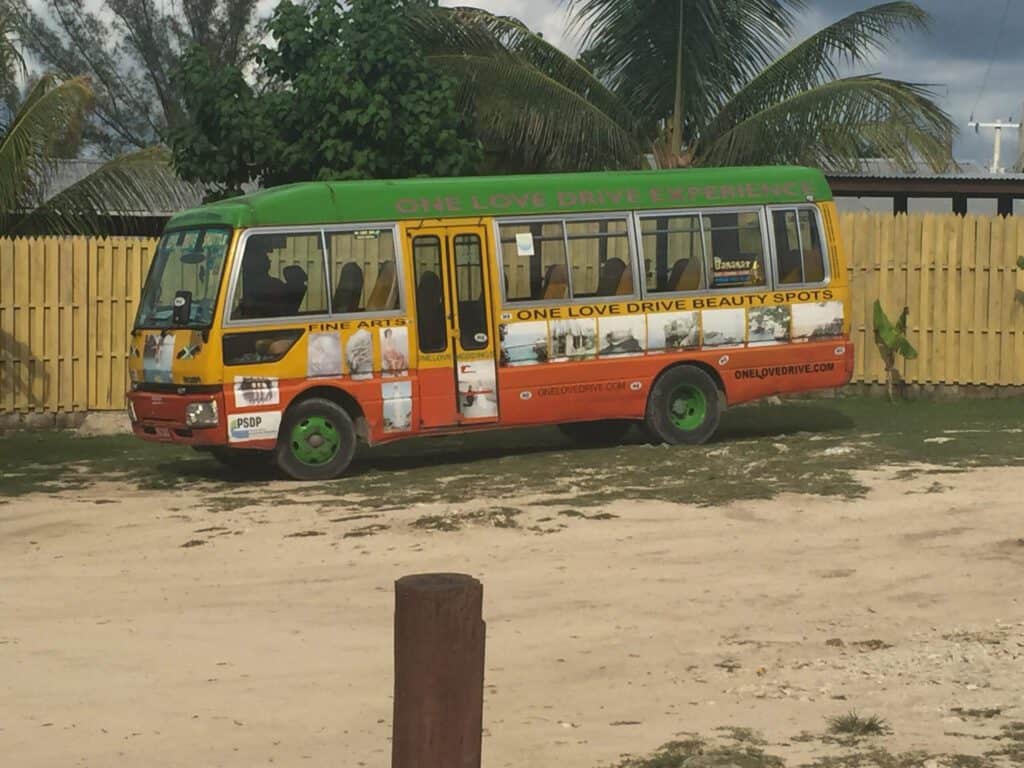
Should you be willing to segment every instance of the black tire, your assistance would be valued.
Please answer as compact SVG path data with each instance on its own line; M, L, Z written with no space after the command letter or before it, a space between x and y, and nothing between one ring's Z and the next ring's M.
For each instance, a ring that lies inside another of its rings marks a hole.
M276 463L283 473L292 479L309 481L334 479L342 475L349 466L355 453L357 440L353 421L344 409L332 401L320 398L310 398L294 405L287 410L283 418L275 451Z
M566 423L558 425L559 430L570 439L582 445L601 446L620 444L635 423L629 420L603 420L599 421Z
M724 402L722 395L712 377L702 369L691 365L682 365L665 371L657 380L649 395L644 424L645 430L652 439L669 444L685 444L696 445L706 443L717 431Z
M266 467L270 463L273 452L261 450L233 448L226 446L214 446L205 451L225 467L237 470L249 470Z

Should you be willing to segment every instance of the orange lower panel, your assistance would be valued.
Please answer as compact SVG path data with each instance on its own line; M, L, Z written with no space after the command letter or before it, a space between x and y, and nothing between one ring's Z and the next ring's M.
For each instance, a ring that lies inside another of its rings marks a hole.
M643 418L652 381L666 368L682 362L700 363L717 374L725 390L728 403L732 405L774 395L840 387L849 382L853 369L853 346L848 341L840 339L826 342L658 354L617 359L501 368L499 372L500 425L544 424L586 419Z

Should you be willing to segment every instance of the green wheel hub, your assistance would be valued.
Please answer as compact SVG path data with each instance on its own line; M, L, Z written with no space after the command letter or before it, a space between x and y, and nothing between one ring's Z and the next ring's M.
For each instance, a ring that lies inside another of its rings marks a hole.
M341 444L341 438L336 428L327 418L320 416L310 416L294 426L290 438L293 455L301 462L311 466L318 466L330 462L339 451Z
M691 385L681 385L673 391L669 400L669 418L672 424L678 429L688 431L698 428L706 419L708 406L706 397L700 389Z

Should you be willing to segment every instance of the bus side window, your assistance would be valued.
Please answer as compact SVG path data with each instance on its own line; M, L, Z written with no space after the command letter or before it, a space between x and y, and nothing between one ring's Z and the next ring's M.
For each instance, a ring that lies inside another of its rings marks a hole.
M569 299L568 272L565 245L565 235L562 221L539 221L537 222L501 224L499 229L502 254L502 262L505 272L505 298L507 302Z
M281 234L252 234L246 241L231 313L231 320L261 318L283 318L327 313L327 283L324 269L321 237L319 231Z
M705 283L703 266L706 261L699 214L677 214L640 219L641 240L644 257L647 293L693 291L702 289Z
M632 263L626 218L614 218L583 221L571 220L565 223L571 269L572 299L633 295Z
M709 213L702 215L705 249L710 267L710 288L724 290L766 286L765 251L759 213L754 210L728 213Z
M816 215L810 208L776 210L772 212L779 280L780 284L785 285L807 283L819 283L825 281L825 273L823 249Z
M433 353L445 351L448 346L448 335L442 278L441 251L441 241L436 235L425 235L414 238L412 246L416 285L417 331L420 352Z
M367 229L352 231L330 231L326 233L333 284L332 297L332 313L337 314L351 314L365 312L393 311L400 308L400 297L393 231L389 229Z

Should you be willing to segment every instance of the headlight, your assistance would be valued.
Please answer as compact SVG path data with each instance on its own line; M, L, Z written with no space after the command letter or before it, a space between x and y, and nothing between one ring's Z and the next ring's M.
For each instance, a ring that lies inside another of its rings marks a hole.
M133 423L138 420L136 412L134 407L134 403L129 399L127 409L130 420Z
M216 426L218 423L218 413L216 401L209 401L207 402L193 403L186 405L185 416L186 424L191 427L205 427Z

